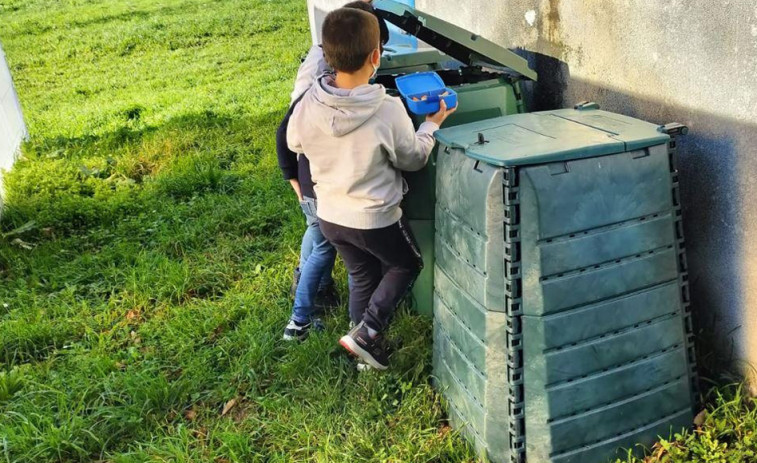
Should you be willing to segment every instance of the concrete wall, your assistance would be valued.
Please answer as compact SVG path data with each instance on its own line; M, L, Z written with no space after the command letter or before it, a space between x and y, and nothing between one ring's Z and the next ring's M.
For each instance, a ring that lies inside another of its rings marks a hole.
M2 48L0 45L0 208L2 205L2 171L10 168L15 160L20 144L27 134L21 112L21 108L15 91L13 85L10 72L6 62Z
M511 48L521 48L541 77L530 95L532 110L567 106L583 100L597 101L602 108L658 123L677 121L688 125L691 130L680 146L685 226L693 299L701 335L700 363L708 369L716 369L732 358L757 363L757 4L752 0L729 0L721 2L702 0L471 0L456 3L448 0L416 0L416 7ZM342 3L329 0L310 0L324 9Z

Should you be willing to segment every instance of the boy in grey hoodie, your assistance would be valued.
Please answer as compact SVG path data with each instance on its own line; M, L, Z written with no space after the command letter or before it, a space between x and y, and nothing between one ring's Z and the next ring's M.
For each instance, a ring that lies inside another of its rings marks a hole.
M380 63L379 26L374 15L358 10L341 8L328 14L323 23L322 45L325 58L337 74L320 76L294 110L288 125L287 142L292 152L307 153L318 202L317 213L322 233L334 246L344 261L352 280L350 291L350 317L355 326L339 341L345 348L376 369L386 369L388 365L383 336L397 305L414 281L423 266L421 255L399 207L406 188L401 172L418 170L424 167L435 144L433 133L454 109L448 111L443 102L439 112L429 116L416 132L400 100L387 95L383 86L369 83Z
M337 306L339 298L331 275L336 255L336 251L321 232L316 215L317 201L310 172L309 162L304 152L299 155L288 149L286 135L289 118L304 94L313 84L317 77L332 71L325 61L321 46L317 45L312 47L299 68L291 98L290 107L276 132L276 147L279 166L284 178L289 181L298 199L306 220L307 227L302 239L299 265L295 271L294 282L290 291L294 298L290 319L284 330L283 339L289 341L304 340L312 329L319 330L322 326L318 314L327 308ZM370 13L377 17L380 28L381 45L385 44L389 38L389 32L384 20L379 18L376 12L369 2L363 0L347 3L342 7L359 9Z

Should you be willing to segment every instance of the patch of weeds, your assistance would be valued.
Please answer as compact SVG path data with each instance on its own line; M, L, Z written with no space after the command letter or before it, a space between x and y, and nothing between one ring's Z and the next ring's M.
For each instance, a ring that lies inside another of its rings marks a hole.
M0 405L12 399L14 395L15 395L23 389L24 385L24 380L22 370L23 369L16 367L9 370L0 370Z
M222 169L219 162L215 157L203 156L189 156L177 160L175 164L166 172L157 176L155 180L159 191L177 200L184 200L211 192L225 194L232 194L240 179L239 175Z
M697 417L695 430L682 432L661 440L651 449L645 449L641 452L637 449L629 449L627 459L619 459L615 463L667 463L718 462L729 463L757 461L757 398L748 396L743 385L733 385L718 389L713 389L707 398L707 407ZM643 452L643 458L636 455Z
M37 321L25 320L6 320L0 327L0 363L15 365L41 360L50 355L70 341L79 338L84 330L64 321L49 321L41 320Z

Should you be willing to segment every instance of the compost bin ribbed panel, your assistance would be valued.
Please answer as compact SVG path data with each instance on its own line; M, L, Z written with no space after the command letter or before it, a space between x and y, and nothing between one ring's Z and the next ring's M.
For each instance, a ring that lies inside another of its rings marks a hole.
M434 317L434 368L438 387L449 400L451 418L493 462L604 463L620 449L652 444L655 439L692 424L696 386L684 244L681 230L674 139L641 121L592 109L581 111L568 110L510 116L454 128L436 134L443 142L437 162L436 253ZM581 150L581 136L586 136L586 150Z

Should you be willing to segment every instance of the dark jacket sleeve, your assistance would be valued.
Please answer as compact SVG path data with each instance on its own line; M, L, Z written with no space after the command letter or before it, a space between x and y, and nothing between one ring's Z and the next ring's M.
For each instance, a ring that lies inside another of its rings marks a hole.
M304 94L298 97L290 106L276 132L276 146L278 162L281 171L285 180L298 179L298 163L297 154L290 150L287 143L287 129L290 118L294 110L304 96Z
M279 167L285 180L298 179L298 171L297 154L291 151L287 145L287 129L288 123L295 106L294 103L288 110L277 130L276 135L276 148Z

